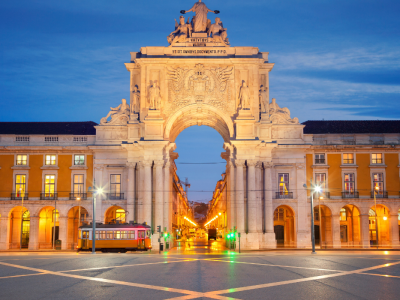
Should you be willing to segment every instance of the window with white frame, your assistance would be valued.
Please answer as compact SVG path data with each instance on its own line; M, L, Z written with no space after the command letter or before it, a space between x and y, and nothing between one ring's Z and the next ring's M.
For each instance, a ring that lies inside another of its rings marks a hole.
M110 191L112 196L119 196L121 192L121 175L119 174L114 174L110 175Z
M325 192L326 188L326 174L324 173L315 173L315 184L321 188L322 192Z
M384 182L383 173L374 173L373 176L373 190L378 194L382 194L384 190Z
M56 155L45 155L45 165L56 165Z
M344 153L343 156L343 164L354 164L354 154L352 153Z
M74 174L73 177L73 191L75 195L79 195L83 193L84 191L84 175L82 174Z
M80 155L81 154L77 155L74 155L74 165L85 165L85 155Z
M320 154L315 154L315 164L325 164L325 154L323 153L318 153Z
M383 162L383 158L382 153L373 153L371 154L372 158L371 156L372 160L372 164L382 164Z
M289 191L289 173L281 173L279 174L278 175L278 181L279 187L278 185L279 190L279 194L282 195L287 195Z
M16 197L25 197L26 189L26 175L16 175L15 178L15 191Z
M16 165L27 165L27 155L17 155L16 161Z
M55 195L55 175L45 175L45 197L54 197Z
M344 174L344 191L349 194L353 194L355 190L355 174L353 173L348 173Z

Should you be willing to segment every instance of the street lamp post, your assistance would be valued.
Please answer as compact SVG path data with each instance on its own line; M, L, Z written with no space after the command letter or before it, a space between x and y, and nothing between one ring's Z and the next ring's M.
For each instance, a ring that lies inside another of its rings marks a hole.
M313 196L315 192L317 193L321 192L321 187L317 186L315 186L312 184L312 180L310 180L310 191L311 195L310 199L311 211L311 230L312 248L312 254L316 254L315 249L315 238L314 219L313 198ZM305 184L302 186L307 189L307 185Z
M96 195L99 194L101 195L102 193L102 189L100 188L96 188L95 181L94 179L93 186L94 190L93 195L93 209L92 228L92 254L95 254L95 242L96 236L95 238L96 224Z
M377 194L379 190L379 186L375 186L374 191L374 196L375 212L375 223L376 235L376 239L377 249L379 249L379 243L378 230L377 213L376 197L376 193Z
M23 207L24 199L24 195L22 194L22 190L21 188L19 189L20 193L18 193L22 196L21 199L22 199L21 214L21 225L20 242L20 252L22 249L22 242L23 226L23 213L24 205Z

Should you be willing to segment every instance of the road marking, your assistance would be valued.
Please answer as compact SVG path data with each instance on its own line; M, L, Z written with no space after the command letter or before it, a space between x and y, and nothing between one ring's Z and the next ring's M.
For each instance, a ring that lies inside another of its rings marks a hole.
M361 273L359 274L366 275L379 276L383 277L392 278L400 278L400 276L388 275L383 274L369 273Z
M44 275L46 273L34 273L32 274L16 275L10 276L0 277L0 279L13 278L19 277L30 276L40 275Z
M135 266L151 265L158 264L165 264L177 262L194 261L199 260L197 259L188 259L184 260L172 261L167 261L148 263L137 264L123 265L114 266L104 267L100 267L90 268L80 269L70 270L58 271L63 273L68 272L88 271L95 270L107 269L116 268L128 267Z
M267 264L255 263L247 262L231 261L227 261L219 259L204 259L202 260L217 261L232 263L248 264L255 265L268 266L277 267L288 268L305 269L322 271L339 272L346 272L344 271L328 269L316 268L303 267L291 266L281 265Z

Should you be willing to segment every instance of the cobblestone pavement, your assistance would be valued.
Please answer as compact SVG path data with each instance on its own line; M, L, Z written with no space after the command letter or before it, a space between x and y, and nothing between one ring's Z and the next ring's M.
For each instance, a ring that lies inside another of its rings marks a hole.
M156 251L140 253L136 252L120 254L97 253L93 255L89 253L50 253L46 252L26 253L0 253L0 299L158 299L313 299L398 299L400 292L400 253L393 251L361 251L319 252L315 255L311 255L310 251L278 251L237 253L226 250L217 242L192 242L188 244L183 242L171 251L160 254Z

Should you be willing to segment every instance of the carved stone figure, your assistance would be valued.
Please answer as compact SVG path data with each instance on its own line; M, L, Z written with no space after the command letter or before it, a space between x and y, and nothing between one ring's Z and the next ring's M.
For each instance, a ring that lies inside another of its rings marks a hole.
M131 110L131 114L134 114L136 112L140 112L140 91L139 91L137 86L135 86L133 91L132 92L132 102L130 106Z
M186 38L191 36L192 27L190 23L185 23L185 19L182 15L180 18L180 24L176 27L174 31L170 33L167 38L168 42L172 45L178 42L185 42Z
M248 87L245 81L243 79L242 85L240 88L239 96L239 100L241 105L241 109L248 110L250 109L250 92Z
M122 99L122 103L118 106L114 108L110 107L110 111L107 115L107 116L101 119L100 122L101 125L110 124L110 125L119 124L126 124L129 119L130 110L130 106L127 104L126 99ZM111 119L108 123L107 120L111 115Z
M261 86L259 97L259 99L261 107L261 112L264 113L268 113L269 115L269 102L268 98L267 89L266 87Z
M272 98L272 101L269 109L271 122L275 124L298 124L299 122L298 118L296 117L292 119L290 117L290 112L288 108L286 107L281 108L276 102L276 98Z
M229 42L227 38L227 29L225 28L223 28L222 21L221 23L220 18L217 17L215 20L215 23L210 26L207 32L210 37L212 36L214 42L216 42L221 43L226 45L230 43Z
M207 6L200 0L199 1L195 3L191 9L186 11L184 10L179 11L183 14L190 12L195 12L194 22L192 19L193 24L193 28L194 32L206 32L207 24L207 13L210 12L217 14L220 12L217 10L214 11L207 8Z
M161 96L160 89L157 85L157 82L155 81L149 90L149 98L150 106L149 108L153 110L159 110L160 108L161 100Z

